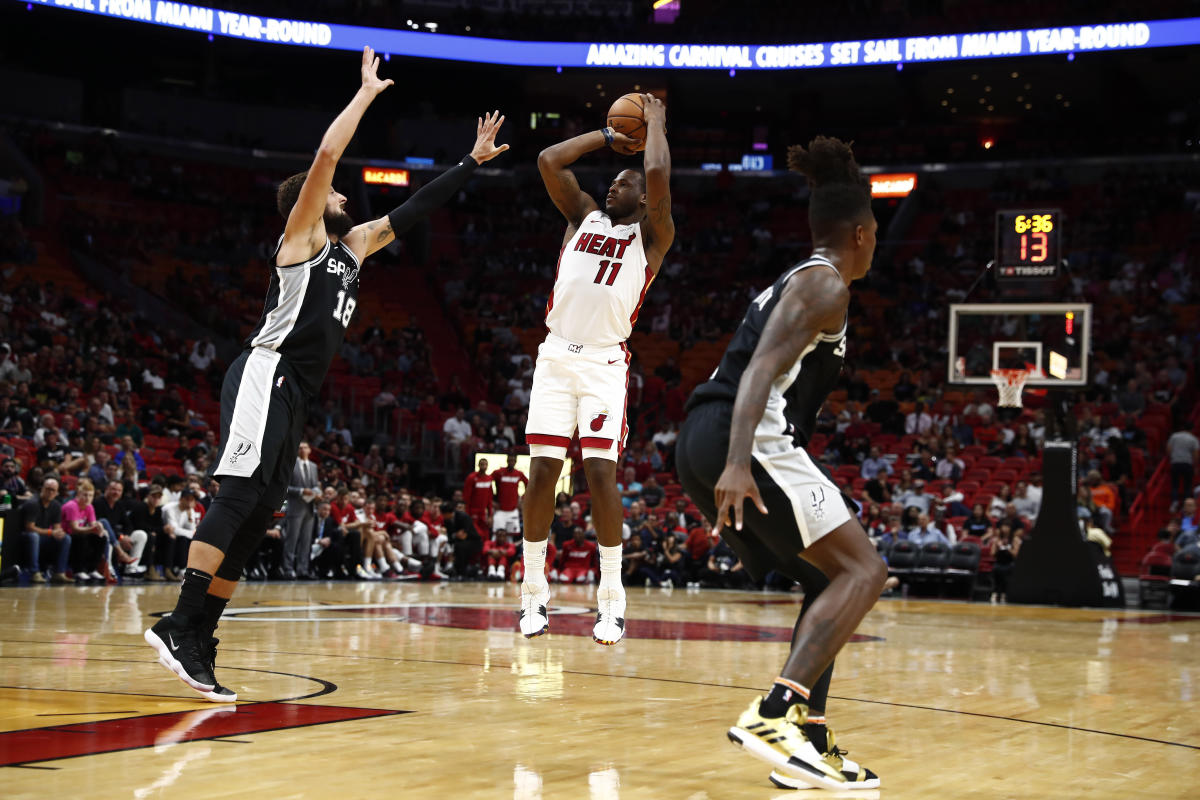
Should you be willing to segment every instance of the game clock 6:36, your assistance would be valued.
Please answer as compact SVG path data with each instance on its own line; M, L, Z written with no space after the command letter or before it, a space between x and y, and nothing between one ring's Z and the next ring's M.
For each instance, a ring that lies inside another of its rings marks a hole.
M1035 210L1005 210L997 212L996 247L996 275L1001 278L1052 278L1056 275L1059 262L1060 211L1056 209L1039 209Z

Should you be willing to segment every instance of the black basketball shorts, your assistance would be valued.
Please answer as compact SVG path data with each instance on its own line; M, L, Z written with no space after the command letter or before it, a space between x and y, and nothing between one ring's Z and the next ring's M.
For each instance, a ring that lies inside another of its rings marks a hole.
M749 572L760 579L773 569L799 581L813 569L799 555L806 547L856 516L859 506L837 488L828 472L813 460L804 449L795 446L783 436L756 432L752 456L752 473L769 514L763 515L749 499L743 505L743 529L739 532L731 526L721 532ZM683 489L712 524L717 516L713 492L727 461L732 404L715 400L692 409L676 438L676 465Z
M232 363L224 378L221 395L221 449L210 470L215 477L232 476L250 478L260 486L263 492L261 504L276 507L282 505L291 476L308 411L308 398L294 377L288 363L277 352L260 347L245 351Z

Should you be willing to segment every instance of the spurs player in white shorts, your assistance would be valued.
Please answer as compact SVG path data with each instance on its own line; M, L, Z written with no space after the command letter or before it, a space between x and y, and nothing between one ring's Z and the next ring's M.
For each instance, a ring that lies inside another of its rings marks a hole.
M580 186L568 167L584 154L608 146L629 156L643 144L607 128L572 138L542 151L537 164L551 199L568 221L546 317L549 334L538 350L526 434L532 459L525 498L524 567L519 629L528 638L548 632L549 585L545 582L544 563L556 486L571 437L578 430L599 546L601 580L596 594L599 611L593 633L596 643L616 644L624 634L625 594L620 579L623 509L616 483L616 464L625 443L629 352L626 345L642 301L674 239L669 183L670 157L665 132L665 107L659 99L644 94L646 131L643 173L627 168L612 181L603 209Z

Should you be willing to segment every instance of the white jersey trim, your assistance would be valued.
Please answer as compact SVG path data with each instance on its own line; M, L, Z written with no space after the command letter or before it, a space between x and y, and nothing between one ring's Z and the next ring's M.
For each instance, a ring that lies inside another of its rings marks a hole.
M306 262L286 267L275 266L279 281L279 291L276 307L269 312L260 332L250 344L255 347L265 347L275 351L285 342L299 318L306 296L312 268L318 265L330 250L330 243L327 239L326 245L318 255Z

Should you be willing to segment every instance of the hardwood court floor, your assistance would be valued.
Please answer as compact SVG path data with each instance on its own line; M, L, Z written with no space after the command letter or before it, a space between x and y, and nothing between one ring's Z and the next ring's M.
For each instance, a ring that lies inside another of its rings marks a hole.
M630 590L630 639L610 649L591 642L591 591L556 587L550 637L527 641L513 631L515 587L479 584L313 584L244 585L221 629L220 678L243 698L235 710L194 700L186 688L155 663L140 634L152 616L173 607L176 587L34 587L0 589L0 796L6 798L469 798L605 800L834 797L835 793L778 790L767 782L767 768L727 743L724 731L781 664L799 601L789 595L703 591ZM884 599L859 628L867 639L849 644L838 662L828 715L849 755L882 775L882 790L841 796L901 798L1194 798L1200 771L1200 617Z

